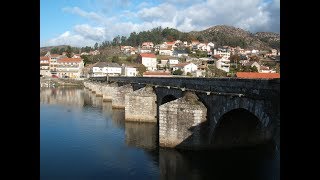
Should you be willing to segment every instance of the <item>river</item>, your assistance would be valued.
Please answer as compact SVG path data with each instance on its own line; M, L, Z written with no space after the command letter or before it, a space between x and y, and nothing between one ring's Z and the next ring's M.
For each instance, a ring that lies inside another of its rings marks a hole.
M142 123L124 122L124 109L112 109L111 102L103 102L101 97L97 97L86 89L72 88L41 88L40 94L40 180L79 180L86 179L90 180L111 179L188 179L196 180L205 179L252 179L275 180L279 179L279 158L269 145L265 145L252 148L227 150L216 150L196 152L170 149L158 147L158 125L154 123Z

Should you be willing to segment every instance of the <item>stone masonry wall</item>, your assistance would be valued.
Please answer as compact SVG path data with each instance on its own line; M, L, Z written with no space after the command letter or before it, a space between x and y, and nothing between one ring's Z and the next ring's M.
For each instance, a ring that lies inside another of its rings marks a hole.
M151 122L157 122L156 114L157 112L157 107L156 100L157 98L155 92L154 92L152 87L145 87L143 88L135 91L131 93L126 94L125 97L125 117L126 121L132 121Z
M110 84L105 84L102 89L103 99L103 101L112 101L113 99L113 95L117 89L118 86L117 83L112 83Z
M194 149L196 146L201 145L200 130L201 123L206 121L207 108L199 101L198 102L198 97L194 93L188 92L183 97L173 101L164 104L159 107L159 145L163 147L175 147L178 145L183 146L186 148Z
M122 86L121 86L117 88L116 89L113 94L112 97L112 107L115 108L125 108L125 95L129 93L133 92L133 90L131 84L126 85Z

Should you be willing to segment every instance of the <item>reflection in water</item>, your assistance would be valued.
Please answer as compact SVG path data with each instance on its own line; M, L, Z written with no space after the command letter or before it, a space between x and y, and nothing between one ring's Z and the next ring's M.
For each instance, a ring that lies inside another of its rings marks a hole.
M126 144L129 146L137 147L146 149L151 150L156 148L157 146L158 140L158 128L157 123L149 123L129 122L125 122L125 130Z
M112 103L110 102L103 102L102 107L102 111L105 116L109 118L112 118L111 114L112 116Z
M70 87L68 88L41 88L40 91L40 103L53 104L59 104L71 106L75 106L80 107L84 105L83 102L83 90L81 89Z
M268 151L268 145L262 145L258 147L247 149L226 150L222 151L218 150L210 151L191 152L185 151L179 151L172 149L159 148L159 157L160 179L226 179L257 179L272 180L279 179L279 170L277 166L278 162L274 160L274 154L272 151Z
M200 179L249 179L274 180L279 179L279 160L274 157L273 149L268 146L262 146L254 148L217 151L205 151L193 152L162 148L158 148L158 123L124 122L124 109L112 109L112 102L102 102L102 97L98 97L87 89L65 88L42 88L40 92L41 114L40 142L41 179L125 179ZM65 106L72 106L71 111L66 111ZM55 104L52 107L46 104Z
M125 110L123 109L112 109L112 120L114 124L115 125L120 128L123 129L125 128Z

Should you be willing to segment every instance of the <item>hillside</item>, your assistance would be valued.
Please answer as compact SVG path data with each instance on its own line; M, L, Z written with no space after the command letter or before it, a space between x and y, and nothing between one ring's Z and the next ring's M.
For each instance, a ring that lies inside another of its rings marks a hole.
M194 31L189 33L194 36L203 41L213 42L219 46L225 45L234 46L232 47L239 46L243 48L256 49L262 49L279 48L281 47L276 45L277 41L280 45L280 35L276 33L264 32L258 32L254 34L244 30L243 29L230 26L222 25L217 25L219 26L214 26L202 31Z
M217 25L201 31L182 32L172 28L168 28L157 27L147 31L142 31L138 33L132 32L129 37L119 36L115 37L112 41L105 41L100 44L99 49L102 50L103 54L112 54L116 55L120 53L119 48L111 48L112 46L115 47L121 45L128 45L136 47L142 44L142 42L149 41L153 42L155 44L159 44L165 41L172 41L178 39L184 41L198 40L201 42L213 42L216 46L223 46L225 45L234 47L239 46L242 48L255 49L265 50L269 50L273 48L280 49L280 34L275 33L271 32L262 32L252 33L236 27L223 25ZM60 46L56 46L44 47L40 48L40 55L56 47L59 49L68 47L65 44Z

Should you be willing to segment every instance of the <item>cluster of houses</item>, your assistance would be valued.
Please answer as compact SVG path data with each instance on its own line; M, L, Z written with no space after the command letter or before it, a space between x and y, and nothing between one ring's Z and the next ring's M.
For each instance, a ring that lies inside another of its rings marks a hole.
M246 50L239 47L232 47L228 46L216 47L213 42L206 43L202 43L198 41L191 41L191 42L176 40L178 41L166 42L155 45L151 42L144 42L137 48L129 46L120 46L120 50L126 55L138 54L137 61L138 64L143 64L146 68L147 72L144 73L144 76L171 76L174 71L181 70L183 75L191 75L195 77L201 77L205 76L208 65L211 64L217 68L229 73L231 64L229 59L231 55L236 54L240 55L241 59L239 62L243 66L256 67L259 73L275 73L275 70L261 64L255 61L250 61L250 56L255 55L263 55L263 57L271 57L275 60L275 57L280 57L280 53L275 49L269 52L264 52L257 50ZM96 55L101 53L97 50L88 53L74 54L73 57L69 58L64 54L61 55L48 53L44 56L40 57L40 75L61 78L67 77L72 78L91 77L114 76L137 76L138 74L136 67L129 67L124 65L120 65L116 63L100 62L84 67L84 63L80 56L83 55ZM189 57L189 53L196 53L196 51L201 51L207 53L208 56L204 58L195 58ZM156 54L163 55L158 60ZM185 59L183 62L180 61L181 57ZM186 48L190 49L188 54Z
M65 77L76 78L80 78L82 74L82 70L84 66L84 63L82 59L77 57L68 58L68 57L64 55L54 54L47 53L45 56L40 57L40 75L43 76L58 77L62 78Z
M116 63L98 62L87 67L84 67L84 63L78 54L73 55L73 57L69 58L64 55L65 54L60 55L56 54L52 54L51 55L49 51L45 56L40 56L40 76L52 77L63 78L84 78L91 77L114 76L121 76L119 75L128 76L137 76L137 71L135 67L121 66Z

